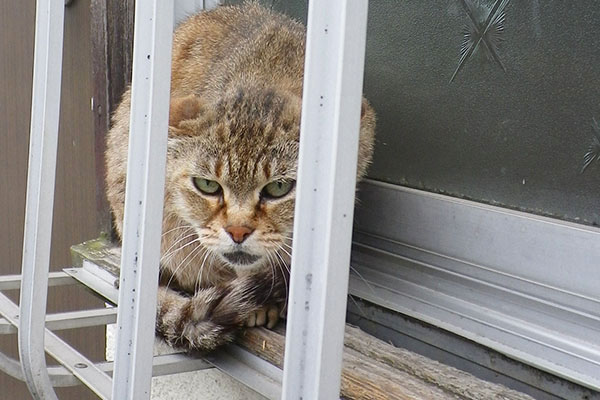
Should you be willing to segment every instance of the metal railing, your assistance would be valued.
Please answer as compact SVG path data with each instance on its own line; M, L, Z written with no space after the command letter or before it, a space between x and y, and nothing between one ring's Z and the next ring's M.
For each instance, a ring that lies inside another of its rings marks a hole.
M117 325L117 346L113 377L109 373L113 365L92 363L50 331L52 321L77 318L73 315L45 316L48 284L72 283L66 274L48 274L57 147L64 15L64 0L37 1L31 132L22 277L0 277L0 288L15 287L20 279L21 295L20 308L0 293L0 307L7 333L18 326L19 350L24 379L35 399L56 399L52 384L67 383L74 376L104 399L149 399L153 364L152 359L166 153L171 46L174 1L154 0L137 0L136 5L129 154ZM330 399L339 397L341 364L349 263L366 30L367 0L313 0L309 7L298 181L283 390L283 399ZM115 320L113 311L100 315L82 315L71 326L86 326ZM0 364L9 365L14 376L19 375L14 361L1 354ZM63 366L47 368L44 352L53 356Z
M289 306L288 315L283 390L285 399L332 399L339 396L341 366L349 270L361 103L368 1L364 0L326 0L309 3L299 159Z

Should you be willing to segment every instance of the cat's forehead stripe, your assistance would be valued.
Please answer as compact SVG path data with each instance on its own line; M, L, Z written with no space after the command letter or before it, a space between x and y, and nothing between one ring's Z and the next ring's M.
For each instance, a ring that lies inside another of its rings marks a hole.
M261 164L262 156L254 160L253 161L252 176L256 177L256 175L260 162Z
M216 177L219 178L222 176L222 170L223 164L222 166L222 161L219 157L215 163L215 167L214 168Z
M267 178L271 176L271 172L270 163L266 162L263 165L263 171L266 178L267 176Z
M226 140L225 127L223 124L219 124L216 129L216 133L217 139L219 142L220 143L224 143Z
M231 175L233 171L232 164L232 158L230 155L227 159L228 169L228 173Z

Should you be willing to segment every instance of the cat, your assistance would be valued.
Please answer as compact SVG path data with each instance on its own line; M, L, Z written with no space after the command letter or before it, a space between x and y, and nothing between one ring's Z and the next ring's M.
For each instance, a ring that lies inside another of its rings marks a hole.
M163 224L156 330L170 345L207 352L232 340L243 326L274 326L285 307L290 264L303 76L305 29L302 24L253 2L237 6L224 6L192 16L177 28L173 38L171 91ZM107 195L114 217L116 230L121 235L124 208L130 103L130 92L128 88L112 118L112 127L107 135L106 168ZM376 116L368 102L363 98L357 176L363 177L371 159Z

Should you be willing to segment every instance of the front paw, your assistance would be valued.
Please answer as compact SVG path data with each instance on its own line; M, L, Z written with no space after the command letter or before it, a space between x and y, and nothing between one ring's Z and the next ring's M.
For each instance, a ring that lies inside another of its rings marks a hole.
M279 320L280 316L280 308L275 305L267 305L261 307L250 314L245 323L246 327L256 327L265 326L269 329L271 329L276 325Z

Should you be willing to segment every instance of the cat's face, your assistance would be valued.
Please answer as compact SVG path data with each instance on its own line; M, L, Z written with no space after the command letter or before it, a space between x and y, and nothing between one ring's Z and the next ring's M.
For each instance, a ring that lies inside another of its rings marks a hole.
M239 271L277 263L289 264L293 223L299 126L300 100L279 96L272 92L239 92L212 106L202 106L196 119L182 122L170 133L167 191L165 212L173 213L192 227L198 236L200 244L224 263Z

